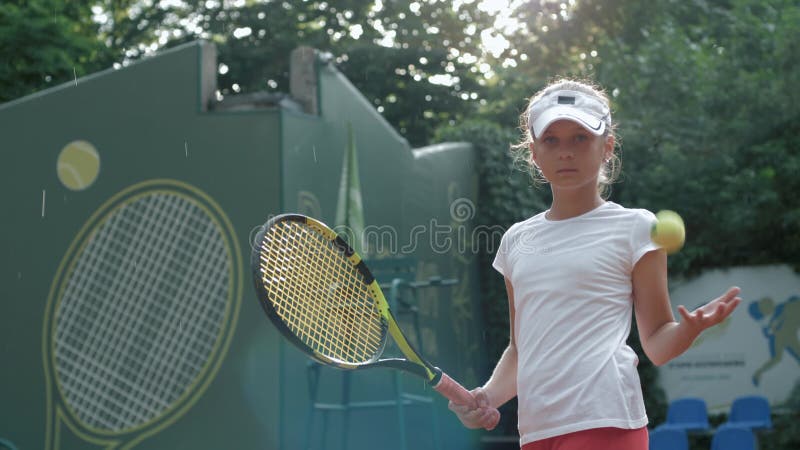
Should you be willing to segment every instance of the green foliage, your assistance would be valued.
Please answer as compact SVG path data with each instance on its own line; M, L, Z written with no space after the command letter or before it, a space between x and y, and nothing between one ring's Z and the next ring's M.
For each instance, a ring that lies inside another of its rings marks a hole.
M208 2L201 0L192 0L191 12L197 23L197 28L202 30L199 35L216 43L219 54L219 62L229 68L219 74L219 84L222 95L233 95L239 92L253 92L262 90L288 92L289 82L289 58L292 50L303 45L312 47L324 52L340 54L357 42L347 33L350 26L364 21L369 9L370 3L345 0L298 2L245 2L240 6L232 7L221 2ZM197 30L194 35L186 37L194 39L198 37Z
M487 121L474 120L438 129L434 140L443 142L463 141L472 143L477 153L477 170L480 184L475 221L476 227L504 232L513 224L546 209L550 202L549 189L533 188L531 176L511 157L510 144L520 139L515 131ZM481 246L481 252L478 257L483 316L486 329L485 335L489 364L485 371L489 374L509 342L509 312L504 279L491 266L495 251L499 244L499 234L492 233L496 240ZM503 409L502 422L498 428L502 434L516 434L516 403L512 402Z
M511 142L518 140L516 133L491 122L475 120L437 130L435 141L459 141L470 142L477 151L477 170L480 184L475 221L478 228L507 230L511 225L547 208L549 201L549 190L533 188L530 176L515 163L509 151ZM488 328L487 341L491 360L496 361L508 343L508 307L504 281L491 267L494 251L499 245L499 235L494 234L496 241L480 248L488 250L479 255L481 271L480 283L484 300L484 319Z
M417 2L418 8L412 8L409 2L383 2L383 9L373 13L369 23L386 30L393 35L393 39L378 44L375 35L369 39L362 38L340 55L339 68L414 147L429 143L437 127L455 123L471 115L480 99L485 98L482 78L476 67L480 41L466 30L469 25L479 29L490 24L491 17L472 6L462 5L455 10L450 2Z
M86 6L79 3L67 3L57 0L32 0L28 1L5 1L0 4L0 52L4 61L0 66L0 102L11 100L92 72L98 69L96 61L102 57L104 49L96 37L96 27L87 19L90 15Z
M346 62L340 63L339 67L358 88L413 146L422 146L429 142L437 127L459 121L472 109L471 103L461 98L459 92L454 87L420 81L414 79L433 76L435 67L440 67L447 64L447 52L439 48L426 50L418 45L407 48L392 48L370 45L361 45L348 51ZM480 89L477 85L469 80L462 80L458 90L475 91ZM385 83L386 70L394 70L393 83ZM379 66L372 61L382 61ZM424 65L419 61L425 61Z
M688 238L685 249L669 261L672 275L691 276L704 268L781 262L798 266L798 203L795 182L798 164L797 134L800 111L795 84L800 76L798 61L798 4L787 2L742 0L728 3L676 2L660 12L660 19L643 27L631 17L624 20L630 29L602 39L599 52L607 57L597 64L597 78L613 92L623 140L625 182L616 188L614 197L625 203L656 210L667 208L679 211L686 221ZM705 14L695 14L701 5ZM622 39L639 34L640 39Z
M378 9L374 3L349 0L275 2L246 2L236 5L215 1L191 0L184 9L169 12L195 24L189 33L177 18L162 24L160 35L170 36L167 46L202 37L216 43L221 67L218 82L222 96L259 90L288 92L289 54L296 46L305 45L330 54L340 69L413 146L427 145L436 126L457 121L473 110L481 94L480 76L472 59L462 60L459 56L479 54L478 43L465 30L466 24L479 25L489 20L485 13L463 6L455 11L448 3L419 3L419 8L412 8L408 2L383 2ZM149 42L145 33L131 41L113 40L115 48L139 48ZM151 20L139 17L136 22L149 24ZM129 51L129 57L140 57L139 53Z
M478 102L484 98L484 80L477 66L481 43L474 31L489 27L493 18L470 3L455 7L448 2L367 2L355 0L265 1L186 0L182 2L158 2L154 5L138 0L35 0L31 2L13 2L0 4L0 49L9 49L12 62L0 75L0 85L11 84L0 101L15 98L45 87L48 80L59 82L116 64L124 65L159 50L197 39L210 40L217 45L220 66L218 84L222 96L259 91L288 91L289 55L294 48L304 45L329 53L344 73L413 146L422 146L429 142L436 127L461 120L473 113Z

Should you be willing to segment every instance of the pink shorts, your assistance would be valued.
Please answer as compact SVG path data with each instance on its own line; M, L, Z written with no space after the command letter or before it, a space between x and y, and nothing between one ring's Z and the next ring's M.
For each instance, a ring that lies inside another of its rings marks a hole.
M598 450L647 450L649 445L648 431L646 427L635 429L624 429L607 427L579 431L528 443L523 446L520 450L583 450L587 449Z

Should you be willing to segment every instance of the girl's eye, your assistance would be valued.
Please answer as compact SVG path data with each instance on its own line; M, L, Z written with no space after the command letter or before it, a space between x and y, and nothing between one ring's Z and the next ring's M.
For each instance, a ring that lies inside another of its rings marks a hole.
M551 136L548 136L543 138L543 142L547 145L553 145L557 143L557 139L555 137Z
M575 136L575 141L578 142L585 142L587 139L588 141L588 136L583 134L580 134Z

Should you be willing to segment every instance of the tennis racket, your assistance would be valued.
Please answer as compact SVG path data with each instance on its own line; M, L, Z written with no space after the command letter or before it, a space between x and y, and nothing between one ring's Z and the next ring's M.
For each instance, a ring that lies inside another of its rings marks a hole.
M233 228L221 208L199 189L174 180L151 180L133 186L115 195L95 212L73 241L52 284L43 327L43 349L47 395L46 450L58 450L64 442L73 442L75 438L102 448L126 450L173 423L193 405L213 380L231 341L239 311L241 288L241 265Z
M317 220L298 214L284 214L273 218L263 225L256 236L251 262L255 286L260 302L268 317L280 332L293 344L318 362L343 369L356 370L377 367L383 367L401 370L425 379L435 390L456 404L476 409L477 405L472 395L464 387L420 356L410 344L399 327L378 284L362 259L336 232ZM387 330L405 358L381 358L387 339ZM492 429L499 419L499 412L493 425L486 429Z

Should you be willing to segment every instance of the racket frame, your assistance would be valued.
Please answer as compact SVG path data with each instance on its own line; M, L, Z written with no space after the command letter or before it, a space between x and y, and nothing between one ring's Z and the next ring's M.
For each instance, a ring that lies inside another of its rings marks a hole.
M268 220L259 230L255 238L254 250L251 256L251 266L255 287L259 301L267 316L280 333L294 345L317 362L346 370L360 370L378 367L391 368L404 371L423 378L432 386L438 386L442 376L442 371L421 357L402 332L378 283L360 256L344 239L322 222L300 214L287 213L276 216ZM356 363L333 358L316 351L301 340L280 317L269 298L269 294L263 285L260 267L261 263L260 256L265 236L271 228L285 221L295 221L310 227L335 246L362 277L365 285L381 314L381 333L380 344L373 357L366 361ZM388 333L394 339L395 343L406 358L380 358L385 349Z

